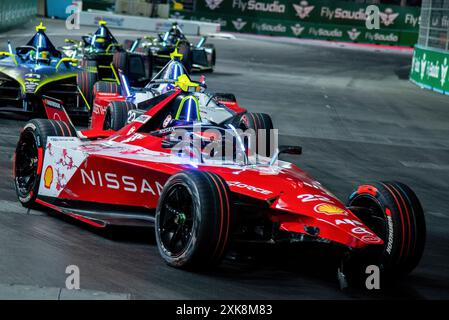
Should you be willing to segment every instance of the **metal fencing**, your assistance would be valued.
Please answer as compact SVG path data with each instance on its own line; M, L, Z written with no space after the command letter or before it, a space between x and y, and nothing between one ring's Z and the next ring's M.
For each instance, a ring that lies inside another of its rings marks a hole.
M22 24L28 21L32 17L36 16L37 12L37 0L0 0L0 31Z

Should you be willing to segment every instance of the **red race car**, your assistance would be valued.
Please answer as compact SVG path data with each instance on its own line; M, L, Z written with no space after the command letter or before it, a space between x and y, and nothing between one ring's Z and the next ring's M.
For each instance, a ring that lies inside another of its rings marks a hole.
M14 164L14 182L19 201L26 207L40 204L99 228L109 225L154 225L158 248L163 259L173 267L195 269L215 265L224 257L230 244L242 241L268 243L318 242L333 245L341 254L342 264L341 275L354 266L376 265L388 275L401 275L409 273L417 266L423 252L425 237L425 219L419 200L410 188L400 182L382 182L359 185L350 196L346 205L310 176L295 165L278 159L279 154L301 154L301 147L279 146L271 157L261 156L257 149L254 153L253 140L244 137L249 129L241 130L237 127L248 115L237 110L221 123L202 121L193 83L185 83L173 93L162 95L160 101L118 131L91 130L76 132L58 101L49 99L44 103L48 113L63 121L38 119L32 120L23 127L16 149ZM265 144L258 134L256 144L260 146ZM177 106L175 116L167 105ZM266 129L260 122L258 129ZM217 155L217 150L228 151Z

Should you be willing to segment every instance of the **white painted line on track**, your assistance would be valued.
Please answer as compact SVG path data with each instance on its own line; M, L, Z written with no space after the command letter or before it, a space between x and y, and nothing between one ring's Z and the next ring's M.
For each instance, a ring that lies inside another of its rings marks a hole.
M9 284L0 284L0 300L130 300L132 296L128 293L112 293L100 291L79 289L80 290L69 290L64 288L31 286L27 285Z

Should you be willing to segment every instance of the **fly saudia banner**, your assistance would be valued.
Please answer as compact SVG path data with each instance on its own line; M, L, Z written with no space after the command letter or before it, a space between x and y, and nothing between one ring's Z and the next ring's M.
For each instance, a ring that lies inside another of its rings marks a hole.
M368 5L348 2L327 0L197 0L196 5L196 12L207 13L216 13L244 17L253 17L269 19L283 19L301 22L311 22L323 24L342 24L358 26L364 26L366 19L365 9ZM398 6L378 5L380 12L380 22L381 28L417 30L420 12L419 7L404 7Z
M380 28L376 30L368 30L365 25L366 17L365 13L366 5L339 1L315 0L196 0L195 11L171 11L171 18L186 19L220 23L223 31L253 33L328 40L408 46L413 46L417 40L420 9L416 7L406 7L379 5L379 14Z
M442 93L449 94L449 52L438 51L434 49L423 48L419 46L415 47L410 76L410 80L420 86L432 90Z

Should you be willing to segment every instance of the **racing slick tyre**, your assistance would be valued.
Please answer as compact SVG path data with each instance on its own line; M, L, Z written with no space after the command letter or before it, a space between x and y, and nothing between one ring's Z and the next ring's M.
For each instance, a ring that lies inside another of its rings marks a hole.
M219 263L225 254L232 230L233 220L231 209L231 193L227 184L222 178L214 173L190 170L186 170L173 175L166 183L161 194L156 211L155 233L159 252L168 265L178 268L196 270L210 267Z
M148 49L146 57L146 61L145 61L147 72L147 77L148 79L152 79L153 75L153 54L151 50L152 49Z
M267 114L263 113L250 113L248 112L240 118L240 123L239 127L243 129L253 129L256 135L256 150L255 150L258 155L270 157L274 153L273 147L270 142L274 140L273 133L273 125L271 117Z
M94 84L98 81L98 76L97 72L94 72L92 68L95 67L96 69L96 62L91 60L83 60L86 65L84 70L80 70L77 75L77 84L82 95L82 99L85 103L87 108L92 111L94 95Z
M42 119L33 119L26 124L21 133L15 150L13 174L14 174L14 182L16 193L20 202L23 206L28 208L34 205L38 190L40 178L42 173L43 158L47 144L47 137L56 136L64 136L75 137L77 136L75 128L69 124L61 121Z
M408 274L416 267L422 256L425 244L426 232L426 225L423 209L415 193L405 184L398 182L377 182L358 186L349 197L347 206L354 208L353 212L378 236L385 242L380 249L366 252L366 263L377 265L388 280Z
M118 95L121 91L120 85L116 84L118 83L107 81L97 81L94 86L93 92L94 98L98 92L107 93L118 93Z
M113 129L111 130L117 131L124 127L128 121L128 115L129 111L137 108L132 102L128 101L112 101L108 106L106 113L103 128L105 130Z
M213 66L215 66L216 62L216 50L214 45L213 44L209 44L207 43L203 46L206 48L207 48L211 49L212 53L212 57L211 61Z
M188 74L190 74L192 70L192 53L189 45L187 44L189 43L182 42L178 47L178 52L182 54L183 56L181 62L184 66Z

